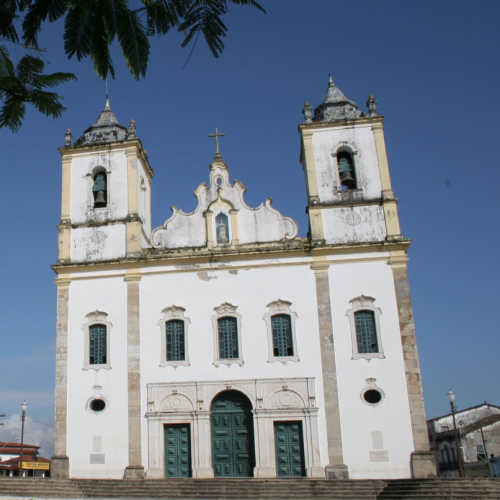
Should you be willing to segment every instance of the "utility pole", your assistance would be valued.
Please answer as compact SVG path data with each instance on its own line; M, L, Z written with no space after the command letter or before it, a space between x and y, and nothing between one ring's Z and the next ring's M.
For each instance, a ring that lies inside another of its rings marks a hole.
M487 451L486 444L483 432L483 428L484 427L480 426L480 430L483 444L484 451L485 453L485 457L488 468L489 477L492 477L490 462L489 463L488 455Z

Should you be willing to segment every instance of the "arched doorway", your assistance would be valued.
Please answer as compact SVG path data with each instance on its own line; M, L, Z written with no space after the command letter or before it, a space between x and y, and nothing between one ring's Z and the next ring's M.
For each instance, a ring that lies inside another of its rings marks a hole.
M212 461L215 477L252 477L255 463L252 406L250 401L243 393L236 391L224 391L215 397L211 405Z

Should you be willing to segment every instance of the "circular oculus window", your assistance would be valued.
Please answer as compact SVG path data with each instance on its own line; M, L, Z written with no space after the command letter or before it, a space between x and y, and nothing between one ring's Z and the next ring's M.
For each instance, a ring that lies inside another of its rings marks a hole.
M106 409L106 404L104 400L100 399L95 399L90 402L90 407L91 411L98 413L104 411L105 407Z
M382 399L382 394L378 390L372 389L368 389L363 395L364 400L369 404L370 404L374 405L379 403Z

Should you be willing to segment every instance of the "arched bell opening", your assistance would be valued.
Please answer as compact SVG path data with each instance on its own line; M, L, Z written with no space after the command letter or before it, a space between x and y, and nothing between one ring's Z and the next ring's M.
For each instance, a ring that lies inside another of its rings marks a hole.
M353 156L350 151L341 151L337 153L337 160L341 190L350 190L357 189L357 180Z
M103 170L99 170L93 174L93 187L92 185L93 204L94 208L103 208L107 206L107 199L108 181L106 172Z
M241 392L233 390L229 390L219 393L213 400L211 406L212 464L215 477L252 477L255 465L255 451L252 406L250 400Z

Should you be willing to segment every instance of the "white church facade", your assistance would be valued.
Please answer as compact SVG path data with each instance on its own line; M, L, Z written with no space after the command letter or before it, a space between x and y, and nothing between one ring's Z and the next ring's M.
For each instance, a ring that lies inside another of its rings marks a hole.
M191 214L175 208L163 225L152 229L150 208L153 171L132 121L128 127L120 126L108 103L96 122L73 144L69 130L62 154L62 201L57 264L57 329L55 455L52 461L52 476L81 478L242 477L398 478L423 477L436 473L428 442L420 372L406 268L409 242L401 234L384 143L383 120L370 96L368 113L363 113L330 81L324 102L313 111L306 102L303 122L299 128L310 228L307 238L299 237L297 223L274 208L269 199L255 209L244 202L245 186L230 179L229 169L217 148L207 180L194 191L199 205Z

